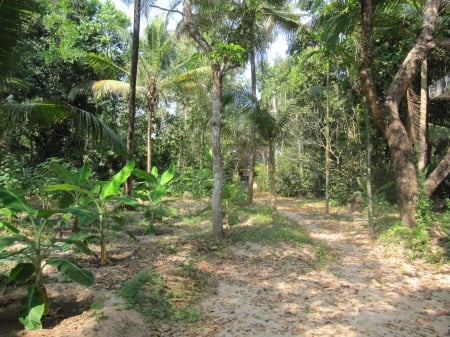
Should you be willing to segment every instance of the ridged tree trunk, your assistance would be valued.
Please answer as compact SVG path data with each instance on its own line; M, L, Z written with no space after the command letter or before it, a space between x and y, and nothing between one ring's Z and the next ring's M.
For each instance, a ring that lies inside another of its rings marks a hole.
M326 104L325 127L325 177L325 212L328 216L330 213L330 175L331 157L330 159L331 147L330 124L329 122L330 118L330 97L329 74L329 61L327 65L326 83L327 87L326 94Z
M151 173L152 165L152 142L151 138L152 128L152 119L158 103L158 99L156 79L154 77L150 79L151 86L148 90L146 97L147 122L147 172Z
M224 238L223 226L222 205L223 168L222 154L221 149L221 137L222 103L222 87L223 75L221 71L218 67L213 67L213 83L212 96L213 100L212 105L211 133L213 162L213 189L211 198L212 218L212 224L214 237L220 241Z
M129 106L128 117L126 161L129 162L133 158L134 146L135 125L136 103L136 94L137 72L138 61L139 45L140 21L141 0L134 0L134 15L133 32L132 41L131 60L130 83ZM132 178L130 175L125 184L125 194L129 195L132 194Z
M253 188L254 184L254 179L255 157L255 146L256 130L255 126L252 121L250 124L250 139L248 161L249 177L248 181L248 185L247 200L249 204L253 204L253 196L254 192ZM251 91L253 98L255 101L253 104L253 114L255 114L257 108L256 104L258 104L256 101L256 60L255 51L253 48L250 53L250 63L251 67L250 71L251 75Z
M399 104L412 82L428 52L434 47L433 36L434 27L440 5L440 0L429 0L426 5L423 17L423 28L414 45L404 60L395 77L385 97L381 97L377 90L371 68L372 63L373 37L373 23L375 4L375 0L361 0L362 31L363 37L363 46L361 51L362 63L361 71L362 85L365 96L366 103L377 125L383 133L389 146L396 184L396 189L402 225L409 227L414 227L416 223L416 200L418 192L418 185L417 174L414 161L413 148L405 127L399 116Z
M277 197L275 179L276 172L275 151L275 142L272 138L268 143L268 171L269 185L271 197L271 207L272 211L276 211L277 209Z
M211 198L212 216L212 228L214 236L217 240L222 241L224 237L222 209L223 166L221 148L222 101L223 79L226 72L230 69L237 66L228 62L228 55L224 54L220 59L210 60L211 64L213 85L212 94L212 108L211 131L213 162L213 189ZM211 46L200 31L193 19L191 9L192 5L190 0L185 0L183 6L184 21L186 29L191 37L198 45L202 50L204 54L209 56L213 50Z

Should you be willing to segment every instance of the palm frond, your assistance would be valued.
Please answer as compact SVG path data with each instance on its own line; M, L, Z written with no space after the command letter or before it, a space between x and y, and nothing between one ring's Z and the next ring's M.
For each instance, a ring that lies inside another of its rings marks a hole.
M75 129L79 132L91 137L98 141L108 143L116 150L122 153L125 151L125 145L118 135L99 118L91 113L62 102L52 102L25 103L10 102L0 106L0 117L8 120L11 127L15 125L23 124L27 121L38 124L50 125L67 118L74 121Z
M23 31L22 27L29 21L32 14L35 9L35 5L34 1L26 0L16 0L14 1L0 1L0 82L9 75L12 70L17 64L20 58L20 54L16 47Z
M129 94L129 83L121 81L115 80L99 80L97 81L91 81L83 83L78 84L72 88L69 94L69 100L73 101L76 97L81 96L88 96L92 95L97 100L113 95L125 96Z
M125 69L120 67L114 63L108 58L94 53L88 53L89 62L90 66L97 72L98 72L101 77L106 78L118 78L126 76L129 76L129 72Z

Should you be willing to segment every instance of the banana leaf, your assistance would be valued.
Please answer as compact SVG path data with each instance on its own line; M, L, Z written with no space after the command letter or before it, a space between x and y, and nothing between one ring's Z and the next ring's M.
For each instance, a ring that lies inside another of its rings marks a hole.
M52 258L48 259L47 264L56 267L61 273L80 285L89 286L93 284L94 278L93 273L84 269L76 263L72 261L57 257Z
M102 190L100 194L100 199L105 200L109 197L117 194L121 186L129 177L133 171L135 164L134 160L128 163L104 185Z

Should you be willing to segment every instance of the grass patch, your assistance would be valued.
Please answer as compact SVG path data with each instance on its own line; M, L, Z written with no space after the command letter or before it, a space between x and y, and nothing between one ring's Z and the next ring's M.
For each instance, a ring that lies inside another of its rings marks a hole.
M172 316L172 310L166 288L164 286L164 281L161 275L150 271L145 271L138 274L133 278L124 283L118 293L118 295L126 300L127 308L136 310L143 314L149 322L158 319L166 319Z
M252 226L238 227L240 226L232 227L229 233L229 239L233 242L244 242L248 241L263 242L268 244L275 245L282 242L300 245L309 244L314 244L314 241L308 236L306 231L295 223L278 214L272 215L272 212L264 208L261 212L254 215L251 219Z
M269 207L256 207L254 206L248 209L244 208L240 209L240 217L247 217L246 225L236 226L232 226L228 234L229 241L233 243L252 242L263 243L273 247L279 246L282 244L288 244L301 247L307 245L311 246L317 259L318 265L319 266L331 261L335 258L330 250L324 245L314 240L308 235L307 231L296 222L290 220L278 213L273 213ZM259 259L254 259L253 263L256 264L260 263Z
M187 264L179 263L175 278L170 275L164 278L161 274L151 271L145 271L138 274L132 279L124 283L117 294L125 300L128 309L135 309L145 317L147 321L156 326L158 321L182 321L188 323L193 323L203 319L202 314L195 305L200 296L202 290L206 285L206 280L200 271L195 268L195 263L192 259Z

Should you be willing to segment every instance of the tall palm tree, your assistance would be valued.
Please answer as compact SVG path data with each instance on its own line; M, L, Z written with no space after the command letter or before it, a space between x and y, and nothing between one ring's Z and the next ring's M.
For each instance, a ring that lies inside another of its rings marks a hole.
M155 18L147 28L146 33L147 39L141 43L141 54L138 68L136 93L143 96L145 110L147 114L147 171L151 172L152 164L151 160L152 152L151 136L152 132L152 120L161 98L165 98L165 91L176 88L186 93L193 92L202 97L203 91L200 87L198 76L207 71L208 67L189 69L192 58L188 58L180 63L176 63L176 43L175 36L168 31L169 13L163 17ZM92 93L98 100L112 94L117 95L129 95L131 91L131 84L125 81L109 79L81 83L74 87L71 94L72 98L81 93ZM128 71L112 63L108 58L90 53L90 64L101 73L112 78L129 78Z
M250 39L243 39L243 41L248 41L248 45L243 46L247 48L250 65L251 85L252 94L256 99L257 93L256 64L256 58L257 54L264 55L269 43L274 41L274 31L280 30L288 33L292 33L298 28L299 22L299 16L291 11L288 5L289 1L281 0L266 0L257 2L253 1L245 1L244 6L245 10L243 15L246 19L242 22L247 26L241 29ZM252 123L250 126L249 161L248 202L252 204L253 198L254 167L255 165L255 127ZM259 109L257 100L254 100L253 111L256 113Z
M141 0L134 0L134 5L133 28L132 34L131 57L130 82L129 104L128 115L127 140L127 145L126 162L129 162L133 158L135 127L136 104L137 72L139 53L139 41L141 13ZM125 194L130 195L132 192L132 176L130 175L125 184Z

